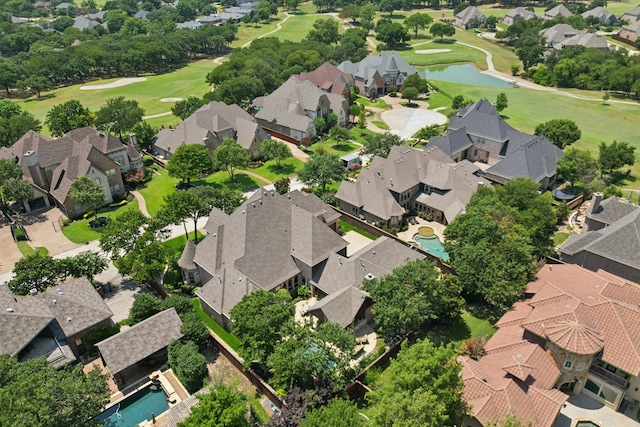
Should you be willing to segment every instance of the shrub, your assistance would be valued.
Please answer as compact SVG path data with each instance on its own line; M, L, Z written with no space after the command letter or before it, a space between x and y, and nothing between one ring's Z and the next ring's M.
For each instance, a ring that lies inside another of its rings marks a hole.
M84 340L87 345L92 346L97 343L118 333L119 333L121 328L120 323L116 323L116 324L112 326L104 325L97 328L89 332L84 336Z
M24 231L24 230L19 227L16 227L14 230L14 236L17 241L26 241L27 239L26 235Z
M327 154L328 152L325 148L319 147L319 148L315 150L316 154L321 155Z
M487 342L487 338L483 336L480 337L472 338L465 341L461 346L459 351L460 355L467 356L472 359L477 360L481 358L485 353L484 346Z
M66 226L72 223L73 221L69 218L65 218L62 222L62 226Z
M205 357L199 353L198 348L195 343L190 341L183 345L178 340L174 340L169 344L168 351L169 364L189 393L194 393L203 387L204 381L208 376L207 361Z
M193 311L185 314L181 317L182 323L181 333L182 332L186 340L194 342L198 346L202 346L206 340L210 338L209 332L203 321Z
M264 164L263 162L258 160L259 161L254 161L250 163L248 167L251 168L255 169L256 168L262 167Z
M303 137L301 141L300 140L301 145L305 147L309 147L311 146L313 142L311 138L307 137Z

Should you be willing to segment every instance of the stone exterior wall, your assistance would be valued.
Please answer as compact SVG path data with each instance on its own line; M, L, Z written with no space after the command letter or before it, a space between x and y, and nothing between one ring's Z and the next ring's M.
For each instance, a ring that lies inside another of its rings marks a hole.
M585 382L593 359L593 355L584 355L572 353L547 340L547 350L556 364L561 373L554 387L558 388L565 383L575 383L574 393L580 393Z

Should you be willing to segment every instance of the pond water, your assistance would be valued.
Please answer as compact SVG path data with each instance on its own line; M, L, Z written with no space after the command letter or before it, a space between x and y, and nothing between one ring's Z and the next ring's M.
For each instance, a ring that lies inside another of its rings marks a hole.
M487 87L506 88L514 88L513 84L489 75L481 73L471 64L457 64L446 66L436 66L425 68L426 80L437 80L456 83Z

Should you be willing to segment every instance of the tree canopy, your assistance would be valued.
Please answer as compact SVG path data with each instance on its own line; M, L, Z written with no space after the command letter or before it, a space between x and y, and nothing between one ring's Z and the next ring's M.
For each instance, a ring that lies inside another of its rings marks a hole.
M280 292L276 293L258 290L244 296L241 301L232 308L230 312L232 331L242 342L240 353L246 364L256 361L264 363L273 351L277 343L282 337L282 327L294 317L294 306L288 292Z
M208 376L207 359L199 352L196 344L190 341L184 344L177 340L172 340L168 347L168 356L169 364L189 393L194 393L202 388L205 380Z
M191 413L185 420L178 423L178 427L249 427L253 425L248 419L249 407L245 396L227 385L220 384L209 389L209 393L198 395L199 402L191 408Z
M570 148L564 151L564 156L559 159L556 167L558 175L570 183L573 188L578 181L586 185L590 183L595 178L598 165L596 160L588 150L581 150L574 148Z
M581 132L574 121L566 119L553 119L540 124L535 129L535 134L544 136L551 142L562 149L569 145L570 145L579 140L581 136Z
M606 172L611 173L615 170L627 165L632 166L635 162L635 147L626 142L620 142L614 141L608 145L603 142L600 143L599 148L598 164L600 168L601 172Z
M301 420L300 427L324 427L328 426L337 427L364 427L366 424L365 420L359 413L357 405L353 402L348 400L336 398L332 400L325 406L319 407L306 412L304 419Z
M418 12L411 15L404 19L404 25L409 29L413 30L416 38L420 29L424 29L433 22L433 18L429 14L425 13Z
M435 37L440 37L442 41L445 36L450 37L455 34L455 29L452 25L436 22L431 25L429 30L431 34Z
M95 218L97 219L98 215L98 211L100 207L105 204L105 195L103 187L95 180L86 175L76 179L72 183L68 194L73 198L76 204L85 210L94 209Z
M345 171L338 156L333 154L321 154L312 156L300 171L297 178L307 186L314 186L319 185L325 191L327 185L335 181L341 180L345 176Z
M77 100L70 100L61 104L57 104L48 111L46 116L45 123L54 137L59 137L67 133L72 130L83 127L90 126L93 124L93 114Z
M265 140L261 146L261 150L266 160L275 160L277 168L281 168L281 161L292 156L291 150L286 143L276 140Z
M20 165L11 159L0 159L0 206L6 210L11 202L22 202L27 201L33 197L33 189L29 183L22 179L23 175L23 170Z
M371 280L364 280L363 289L369 293L374 303L372 311L377 325L385 335L389 336L417 330L425 322L429 320L435 321L453 318L459 314L464 303L463 299L459 295L462 288L454 281L439 280L437 271L433 263L420 260L414 260L394 269L391 274Z
M191 180L197 178L203 174L211 174L215 169L213 161L208 149L204 144L196 143L197 144L182 145L176 149L166 166L167 171L169 175L189 184Z
M397 426L398 420L402 420L402 425L412 427L443 427L461 423L467 409L462 397L463 382L460 374L461 366L456 360L457 353L451 345L436 347L426 339L409 346L407 341L403 342L402 347L396 359L392 359L389 366L385 371L385 382L368 394L367 398L374 406L373 422L376 426L387 427Z
M96 426L102 424L92 420L109 400L109 389L105 378L96 368L85 375L80 364L72 370L57 370L48 364L45 358L40 358L21 361L7 355L0 355L0 398L5 405L0 414L0 425L9 425L19 427L44 426Z
M122 140L122 134L130 131L137 123L141 121L145 111L139 105L137 100L128 100L121 96L107 99L96 114L94 123L97 128L104 131L117 133L119 139Z
M17 104L11 101L5 99L0 101L0 147L8 147L12 145L28 131L33 130L37 132L41 131L41 126L40 121L35 118L31 113L25 111Z
M384 157L384 158L388 157L392 147L398 145L402 145L403 142L401 138L397 135L389 133L379 134L367 135L363 144L361 154L366 155Z
M172 113L176 116L184 120L193 114L197 110L204 105L203 99L193 96L189 96L183 100L177 101L171 109Z
M220 170L225 169L229 174L231 182L234 180L234 173L235 169L248 167L250 160L249 156L244 148L233 139L229 138L226 138L221 145L214 150L213 155L213 161L216 168Z

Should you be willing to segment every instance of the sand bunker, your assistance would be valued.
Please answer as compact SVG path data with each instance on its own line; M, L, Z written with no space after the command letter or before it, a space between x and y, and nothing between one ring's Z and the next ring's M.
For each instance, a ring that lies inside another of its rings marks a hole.
M420 54L427 54L446 53L451 52L451 49L426 49L424 50L419 50L415 51L415 53Z
M168 102L166 103L182 101L183 99L184 98L176 97L164 98L160 99L161 102Z
M426 126L437 124L441 125L447 122L447 117L440 113L430 110L407 108L393 108L395 109L384 111L381 115L382 119L389 125L391 133L398 135L404 139L410 138L420 129Z
M142 82L148 80L144 77L136 77L132 78L123 78L110 83L104 84L84 86L80 87L80 90L95 90L115 88L128 85L133 83Z

